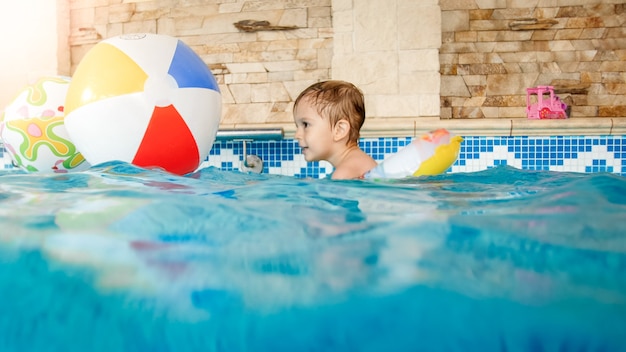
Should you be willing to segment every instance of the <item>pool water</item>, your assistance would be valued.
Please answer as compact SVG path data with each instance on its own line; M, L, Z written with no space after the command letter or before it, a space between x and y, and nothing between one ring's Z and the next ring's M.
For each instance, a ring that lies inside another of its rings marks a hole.
M77 173L47 175L28 174L15 170L0 171L0 351L437 351L626 351L626 178L606 173L586 174L520 170L504 166L473 173L459 173L391 181L336 181L238 173L209 167L183 177L121 163L108 163Z

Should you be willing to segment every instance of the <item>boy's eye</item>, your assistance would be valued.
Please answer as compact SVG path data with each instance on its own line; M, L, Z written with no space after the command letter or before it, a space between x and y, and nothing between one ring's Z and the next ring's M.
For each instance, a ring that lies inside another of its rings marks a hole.
M309 126L309 123L307 122L303 122L302 125L305 129L306 128Z

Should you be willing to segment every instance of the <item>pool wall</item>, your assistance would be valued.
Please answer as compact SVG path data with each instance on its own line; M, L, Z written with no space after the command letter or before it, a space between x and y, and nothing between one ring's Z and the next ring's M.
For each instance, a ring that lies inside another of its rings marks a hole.
M467 172L478 171L500 165L508 165L522 169L582 172L586 173L597 172L609 172L626 176L626 136L539 136L535 137L525 136L464 136L458 160L447 172ZM300 151L297 141L290 139L275 141L258 141L248 142L246 152L261 157L264 162L264 173L279 174L298 177L324 178L333 171L328 162L307 163ZM200 167L212 166L225 170L240 170L243 157L243 142L219 140L215 142L209 156ZM380 162L411 141L412 137L385 137L381 138L364 138L359 141L362 148ZM10 157L4 149L0 148L4 168L12 168Z

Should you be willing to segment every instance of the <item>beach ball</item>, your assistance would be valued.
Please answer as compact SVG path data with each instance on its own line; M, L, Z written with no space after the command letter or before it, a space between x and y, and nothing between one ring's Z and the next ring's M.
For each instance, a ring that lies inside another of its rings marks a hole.
M42 77L34 83L26 86L5 109L0 124L0 137L14 164L27 171L36 172L66 172L71 169L76 170L86 169L90 166L79 152L70 138L64 123L64 105L70 81L70 77Z
M194 51L179 39L169 36L144 33L118 36L103 40L90 49L77 66L68 90L65 107L66 117L65 124L72 139L85 158L93 165L109 161L121 161L145 168L160 168L172 173L182 175L196 170L213 145L221 117L221 97L217 82L208 67Z

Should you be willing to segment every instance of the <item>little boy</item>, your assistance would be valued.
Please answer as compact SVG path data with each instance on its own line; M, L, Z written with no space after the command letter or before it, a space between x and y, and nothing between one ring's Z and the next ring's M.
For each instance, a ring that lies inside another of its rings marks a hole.
M359 148L358 143L361 128L365 119L365 110L363 93L354 85L343 81L331 80L316 83L304 90L294 102L294 119L296 126L295 138L301 146L306 162L326 160L335 168L330 178L334 179L355 179L362 178L365 173L377 166L376 161Z

